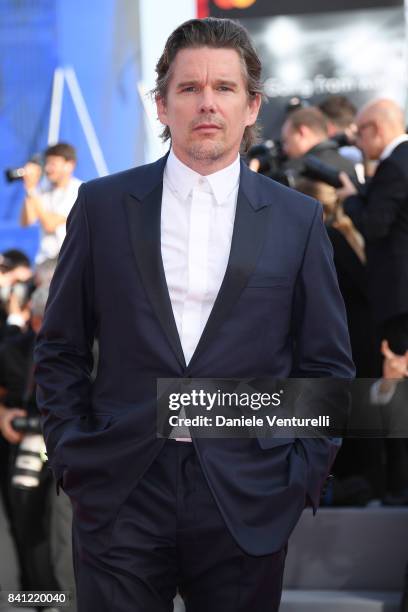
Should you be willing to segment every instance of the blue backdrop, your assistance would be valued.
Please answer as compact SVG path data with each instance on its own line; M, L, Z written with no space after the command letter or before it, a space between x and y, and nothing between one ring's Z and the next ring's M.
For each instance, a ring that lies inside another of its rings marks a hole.
M3 169L22 165L34 153L43 151L47 145L53 79L56 68L72 68L78 84L109 173L115 172L143 162L144 157L143 146L142 108L137 91L140 64L138 4L136 0L101 0L89 3L72 0L65 2L54 0L1 0L0 8L0 252L11 247L23 248L33 258L37 248L38 228L20 228L18 222L23 195L21 182L6 184ZM59 140L69 142L77 148L79 162L75 174L84 181L99 176L68 85L64 82Z

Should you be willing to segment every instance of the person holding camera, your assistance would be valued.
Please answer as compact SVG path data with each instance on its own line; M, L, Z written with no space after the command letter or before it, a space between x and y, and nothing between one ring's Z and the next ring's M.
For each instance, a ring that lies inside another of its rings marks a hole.
M0 384L5 387L6 393L0 406L0 433L11 446L8 472L10 516L16 541L21 570L22 588L29 590L58 590L59 586L54 575L50 553L50 510L47 501L50 492L51 476L44 466L42 452L44 444L39 425L38 411L36 406L32 373L32 358L35 332L31 324L19 334L7 338L0 348ZM31 315L31 320L35 319L35 311Z
M346 146L354 142L356 129L355 121L355 117L357 113L357 109L351 101L345 96L338 94L330 95L325 98L318 104L318 108L323 112L327 119L329 138L337 140L341 146Z
M26 590L62 590L74 593L74 583L71 544L71 532L72 510L68 497L63 494L58 497L55 492L50 471L46 469L44 440L41 431L35 396L35 386L33 376L33 348L36 335L41 325L49 288L48 284L41 284L33 293L29 302L30 322L21 334L10 337L0 347L0 383L7 391L0 404L0 436L10 444L10 458L8 471L9 515L14 531L20 561L22 585ZM37 281L50 276L55 261L42 263L36 272ZM75 602L71 601L67 611L75 612Z
M21 225L25 226L30 225L38 221L41 227L40 247L36 257L36 263L40 263L46 260L57 256L65 236L65 225L67 217L76 199L81 181L73 175L76 164L76 152L73 146L65 143L59 143L47 148L44 155L45 159L44 172L49 184L46 188L39 188L42 172L41 166L33 162L25 164L23 178L26 194L21 215Z
M357 178L354 163L339 153L339 145L336 141L329 139L328 120L321 110L315 107L309 107L298 109L289 113L282 127L281 134L282 146L289 160L285 164L285 169L291 171L296 175L301 174L305 159L311 156L338 171L344 171L352 180L357 182Z
M22 251L15 249L10 249L0 254L0 344L7 336L16 334L25 327L29 318L29 312L26 306L33 285L31 265L29 259Z

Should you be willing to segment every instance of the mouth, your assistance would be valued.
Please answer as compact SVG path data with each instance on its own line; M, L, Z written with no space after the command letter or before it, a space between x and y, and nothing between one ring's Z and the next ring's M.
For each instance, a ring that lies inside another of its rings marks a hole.
M214 124L206 123L204 124L200 124L194 128L194 131L205 132L213 132L217 131L221 129L219 125Z

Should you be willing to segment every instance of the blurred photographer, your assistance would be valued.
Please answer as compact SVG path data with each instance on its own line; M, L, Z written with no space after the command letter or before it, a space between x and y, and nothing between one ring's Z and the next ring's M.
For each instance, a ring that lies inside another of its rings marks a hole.
M29 318L29 312L27 308L27 304L33 287L32 280L32 272L29 259L23 252L16 249L11 249L0 254L0 344L6 336L17 333L26 326Z
M365 181L365 170L362 153L356 145L356 137L357 127L355 122L357 110L353 103L345 96L341 95L330 95L321 101L318 106L327 118L327 121L329 138L336 141L339 147L338 151L343 156L350 160L354 165L359 182L363 184Z
M318 104L318 108L323 112L327 119L328 135L330 139L337 140L340 146L346 146L354 143L357 128L355 122L357 110L353 103L345 96L341 95L330 95L325 98Z
M286 170L291 170L295 175L303 173L305 159L312 156L336 170L347 173L350 179L357 182L357 178L353 162L340 155L338 143L334 140L329 139L328 122L321 110L315 107L307 107L290 112L282 126L281 137L283 149L289 159L285 164Z
M76 152L73 146L65 143L59 143L47 148L44 155L45 159L44 173L48 183L45 189L39 185L42 177L41 167L37 163L29 162L24 167L23 178L26 194L21 215L21 225L25 226L30 225L38 221L41 226L41 234L39 251L36 257L36 262L39 263L49 258L57 257L65 235L65 226L67 217L77 197L78 190L81 183L73 174L76 164Z
M11 455L9 480L11 485L9 492L12 524L14 529L22 574L22 588L29 590L58 590L58 585L52 570L49 548L49 530L50 518L46 500L51 483L51 476L45 468L42 454L44 443L40 433L38 413L35 402L32 372L32 357L35 334L31 324L23 333L7 338L0 349L0 379L7 392L0 410L0 433L13 446ZM35 308L36 292L32 302ZM31 318L35 319L35 310Z
M42 285L34 291L30 303L30 323L25 332L4 342L0 350L0 383L8 390L0 409L0 434L14 447L10 463L10 496L11 518L15 533L21 568L23 590L62 590L74 591L74 585L71 543L71 528L72 512L69 500L63 493L57 498L51 472L47 469L44 444L36 402L33 374L33 348L36 335L41 325L49 290L48 285ZM43 272L50 277L52 266L55 262L48 265L39 265L38 276L41 280ZM76 610L73 603L67 610Z

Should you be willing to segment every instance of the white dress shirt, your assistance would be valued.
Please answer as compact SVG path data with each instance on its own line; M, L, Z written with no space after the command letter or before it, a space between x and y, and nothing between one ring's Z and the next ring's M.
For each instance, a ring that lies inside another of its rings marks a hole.
M408 141L408 135L406 134L402 134L394 139L385 147L380 156L380 161L382 161L389 157L397 147L398 146L403 142L404 142Z
M181 162L171 150L164 170L161 221L161 249L164 269L174 315L186 362L188 364L201 336L220 288L226 269L229 256L235 215L240 172L239 157L229 166L206 177L202 176Z
M210 314L225 274L229 256L236 208L240 171L239 154L232 164L221 170L207 176L202 176L181 162L171 150L167 160L163 178L163 188L161 218L161 248L164 270L175 320L186 362L189 363L201 336Z
M82 182L73 176L65 187L57 187L49 186L40 192L39 196L43 207L45 211L67 217L77 198L79 188ZM36 263L38 264L48 259L57 257L65 237L66 231L66 222L64 221L56 227L53 232L46 232L41 226L40 233L40 241L39 250L36 257Z

